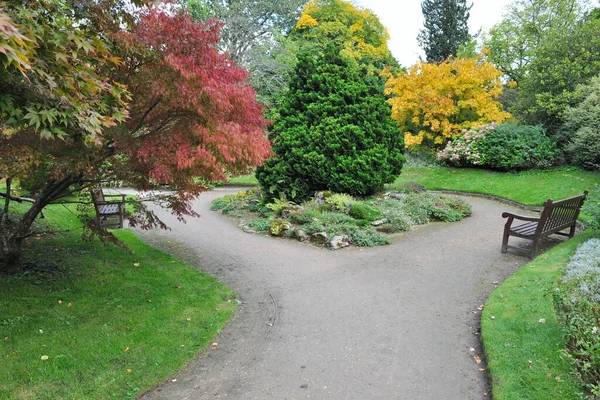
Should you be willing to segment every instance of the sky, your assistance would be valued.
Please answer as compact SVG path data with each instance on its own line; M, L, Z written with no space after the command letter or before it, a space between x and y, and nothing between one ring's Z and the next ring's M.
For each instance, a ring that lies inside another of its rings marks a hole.
M419 56L425 57L417 42L417 36L423 25L423 18L421 10L421 0L355 0L355 3L371 10L378 16L383 25L387 28L391 38L388 46L393 54L402 66L409 67L419 60ZM469 25L470 33L475 34L481 27L485 32L496 23L500 21L507 5L512 1L510 0L472 0L473 6L470 12Z

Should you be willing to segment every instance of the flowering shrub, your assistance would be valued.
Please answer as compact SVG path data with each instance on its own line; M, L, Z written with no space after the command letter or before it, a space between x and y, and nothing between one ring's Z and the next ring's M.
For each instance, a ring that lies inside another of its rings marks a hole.
M579 247L567 266L559 287L555 292L554 296L558 317L564 327L567 339L568 347L567 356L575 366L577 373L594 398L599 398L600 392L600 239L590 239Z
M437 154L439 160L445 161L448 165L460 167L477 166L500 170L513 170L548 167L552 165L559 156L555 143L548 138L541 127L507 123L499 125L493 123L474 129L463 131L462 136L448 142L445 148Z
M462 131L463 136L455 139L448 142L445 148L437 154L438 159L444 161L449 165L461 167L482 165L482 157L479 151L478 146L479 141L484 138L486 134L494 129L496 125L495 122L487 125L472 129Z

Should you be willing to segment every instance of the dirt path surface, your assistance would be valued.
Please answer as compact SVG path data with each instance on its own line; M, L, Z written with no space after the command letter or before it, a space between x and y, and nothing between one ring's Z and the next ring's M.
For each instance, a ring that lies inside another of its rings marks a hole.
M502 212L512 210L508 206L484 199L466 198L473 208L473 216L460 222L431 224L397 236L392 245L374 248L353 248L331 251L300 243L244 233L231 221L209 209L210 201L235 189L221 189L201 195L194 208L203 215L184 224L162 213L172 231L137 232L143 240L195 266L220 280L237 292L241 303L232 320L217 339L218 349L205 351L171 380L141 398L146 399L306 399L332 400L355 399L482 399L489 390L486 374L474 360L475 355L483 358L478 333L479 307L495 287L528 259L513 253L501 254Z

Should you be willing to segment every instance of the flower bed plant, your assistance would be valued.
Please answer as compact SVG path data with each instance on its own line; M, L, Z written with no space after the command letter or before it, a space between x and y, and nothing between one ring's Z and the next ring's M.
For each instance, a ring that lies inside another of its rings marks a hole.
M420 185L405 185L405 189L363 199L358 199L346 194L326 192L320 192L313 198L299 205L284 199L277 199L272 203L264 203L259 189L252 189L225 196L214 200L210 209L238 218L243 229L249 232L269 232L271 235L289 237L319 245L326 245L333 249L349 245L362 246L375 246L391 243L388 234L410 230L411 226L436 221L454 222L471 214L471 207L463 200L422 191Z
M565 354L575 367L578 375L586 388L590 391L593 398L600 398L600 239L592 238L581 245L569 262L559 286L554 293L554 296L558 318L562 325L566 336L568 348Z

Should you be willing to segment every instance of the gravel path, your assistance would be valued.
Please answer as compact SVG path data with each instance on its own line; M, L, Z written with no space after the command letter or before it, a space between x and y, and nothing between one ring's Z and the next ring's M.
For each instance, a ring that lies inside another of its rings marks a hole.
M484 364L476 364L474 356L483 357L478 332L479 307L496 285L529 260L514 253L501 254L502 211L511 211L511 207L490 200L466 198L473 208L473 216L456 223L435 223L395 236L392 245L374 248L349 248L334 252L300 243L244 233L231 221L209 210L210 201L236 189L220 189L202 195L194 207L203 216L183 224L165 213L161 214L171 227L171 231L136 232L144 241L166 251L214 276L236 291L241 302L238 311L217 339L218 349L205 351L171 380L141 398L146 399L305 399L333 400L354 399L482 399L489 390Z

